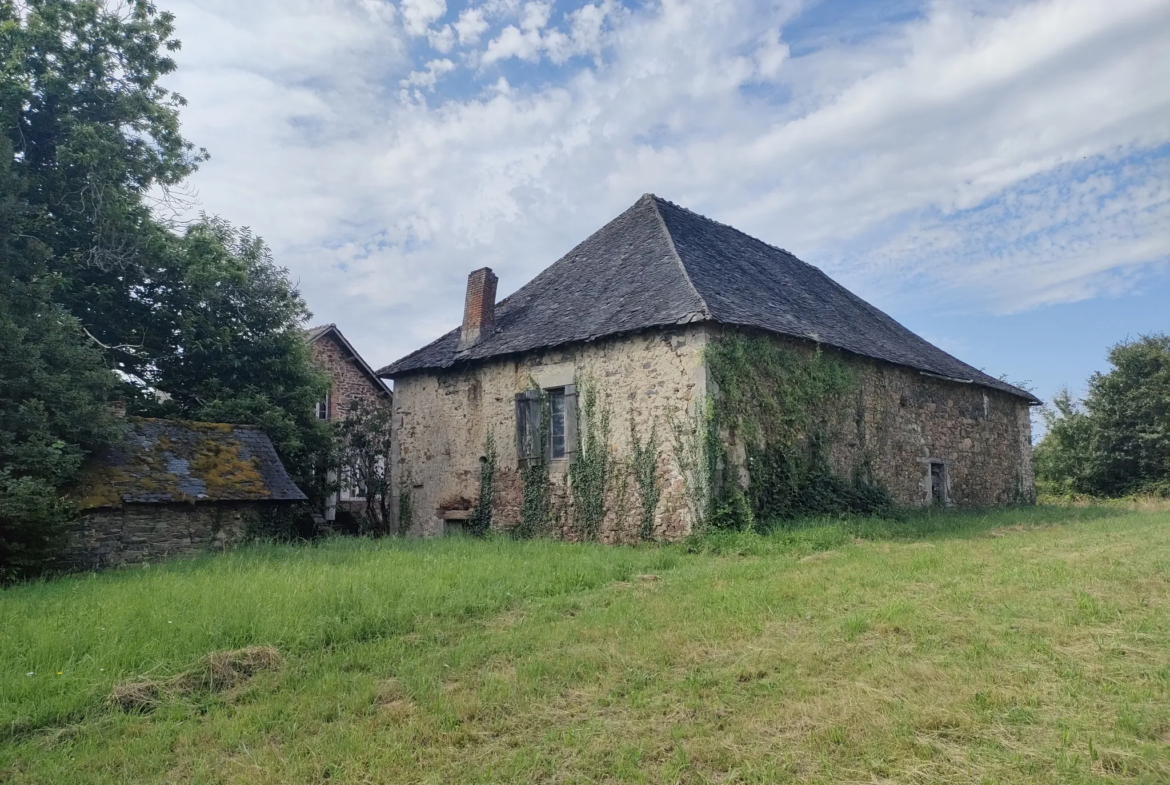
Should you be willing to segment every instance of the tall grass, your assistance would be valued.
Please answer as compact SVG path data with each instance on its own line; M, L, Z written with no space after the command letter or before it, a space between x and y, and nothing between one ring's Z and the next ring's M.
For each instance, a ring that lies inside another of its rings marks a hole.
M272 645L286 653L362 642L408 633L427 619L462 619L498 612L523 599L582 591L644 571L668 569L679 557L668 550L583 546L544 541L476 540L453 538L441 540L331 540L316 546L259 546L220 556L30 584L0 591L0 738L44 726L72 721L100 705L116 681L144 676L163 678L179 672L210 652L256 645Z

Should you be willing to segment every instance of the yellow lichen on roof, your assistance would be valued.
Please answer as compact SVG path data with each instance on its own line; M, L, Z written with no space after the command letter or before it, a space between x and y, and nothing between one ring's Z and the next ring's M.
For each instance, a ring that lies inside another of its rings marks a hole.
M255 458L246 459L241 456L241 447L238 441L232 439L225 442L211 439L204 439L198 444L189 464L192 476L202 480L206 485L206 494L213 499L228 495L231 490L262 496L271 495L259 470L259 462Z

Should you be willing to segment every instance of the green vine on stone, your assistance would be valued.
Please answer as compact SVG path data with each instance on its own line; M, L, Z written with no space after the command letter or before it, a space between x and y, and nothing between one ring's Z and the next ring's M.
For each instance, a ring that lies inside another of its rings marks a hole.
M468 532L475 536L483 537L490 531L492 520L492 511L495 493L495 480L497 465L497 455L493 432L489 431L485 439L484 448L484 454L481 459L480 472L480 491L478 499L468 524Z
M700 533L705 529L710 516L714 498L714 481L717 476L722 449L715 417L714 400L710 395L695 406L695 411L680 416L672 412L669 419L675 457L683 482L684 492L691 518L691 533Z
M540 424L539 447L535 455L527 459L521 469L522 495L521 520L511 531L513 536L519 539L530 539L547 530L550 524L551 508L551 493L547 453L549 442L551 413L548 394L541 389L540 394L541 420ZM539 389L534 380L530 380L530 389Z
M634 476L638 486L641 511L639 535L643 541L654 540L654 524L657 507L661 497L661 489L658 483L658 437L657 422L653 423L649 437L644 443L639 436L631 413L630 428L632 451L632 465Z
M610 424L611 414L609 404L600 404L597 385L587 378L577 385L579 403L577 439L569 470L569 483L572 496L574 525L584 540L597 540L606 512L606 493L611 461L610 448Z
M706 360L713 384L711 427L719 437L716 457L708 456L709 483L712 492L709 522L715 527L739 529L767 525L772 521L812 514L873 513L890 505L888 490L873 481L865 441L860 438L861 456L849 481L836 475L830 463L827 451L839 436L840 413L846 409L849 392L860 390L856 373L837 355L822 351L819 345L810 351L787 347L772 337L729 334L707 346ZM723 439L742 445L746 462L741 468L728 459Z

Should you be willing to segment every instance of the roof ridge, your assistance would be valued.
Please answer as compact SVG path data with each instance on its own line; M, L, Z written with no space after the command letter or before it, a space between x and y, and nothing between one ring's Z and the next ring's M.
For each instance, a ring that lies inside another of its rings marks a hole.
M697 212L689 208L653 194L648 194L659 202L663 202L678 210L688 213L702 220L730 230L774 250L781 252L804 265L816 270L820 271L820 268L799 258L786 249L768 242L730 224L724 223L714 218Z
M711 319L711 311L705 299L697 289L678 251L672 235L659 209L658 202L661 198L652 193L647 193L659 226L666 237L669 247L687 285L700 303L700 313L704 319Z

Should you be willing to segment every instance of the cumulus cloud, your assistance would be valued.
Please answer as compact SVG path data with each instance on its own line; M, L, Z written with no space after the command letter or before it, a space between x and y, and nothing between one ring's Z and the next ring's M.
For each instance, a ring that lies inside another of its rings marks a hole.
M400 14L380 2L260 0L243 10L226 0L171 3L185 44L172 85L192 101L184 115L188 135L214 156L193 181L205 209L254 227L299 277L321 319L342 322L375 364L390 361L458 323L466 272L487 264L501 275L501 296L517 287L649 190L787 248L867 295L1001 311L1075 299L1127 285L1135 271L1170 258L1167 153L1170 142L1169 7L1157 0L1071 0L989 4L942 0L911 21L897 20L869 36L825 34L796 48L788 31L800 17L796 2L676 0L626 7L616 2L584 3L564 13L545 3L493 0L465 9L449 27L432 27L446 14L443 0L403 2ZM425 35L440 55L458 39L458 56L412 55L412 42ZM396 101L398 87L435 91L439 101Z
M446 12L446 0L402 0L401 9L405 29L411 36L421 36L427 33L429 25L443 17Z
M425 71L416 71L409 74L400 84L405 87L418 87L433 89L440 78L455 69L454 63L446 58L433 60L426 63Z
M482 10L477 8L469 8L462 12L453 26L461 44L472 44L477 43L480 37L489 27Z

